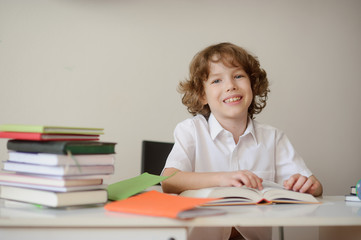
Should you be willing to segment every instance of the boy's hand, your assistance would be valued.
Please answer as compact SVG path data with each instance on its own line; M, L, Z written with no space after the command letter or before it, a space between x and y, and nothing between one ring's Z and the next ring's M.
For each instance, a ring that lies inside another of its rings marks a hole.
M311 194L315 196L320 196L322 193L322 186L315 176L313 176L313 175L308 178L300 174L293 174L289 179L284 181L284 187L288 190L292 190L298 192Z
M240 187L244 185L245 186L261 190L263 189L262 183L263 179L258 177L258 176L251 172L247 170L239 170L241 171L227 172L222 172L220 178L220 186L229 186Z

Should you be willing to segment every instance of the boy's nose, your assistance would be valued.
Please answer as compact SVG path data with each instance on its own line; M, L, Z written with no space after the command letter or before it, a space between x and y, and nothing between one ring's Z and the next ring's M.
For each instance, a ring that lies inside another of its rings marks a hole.
M229 79L227 82L226 89L227 87L226 91L228 92L233 91L237 89L237 87L233 79Z
M236 89L236 87L231 87L227 89L227 92L235 91Z

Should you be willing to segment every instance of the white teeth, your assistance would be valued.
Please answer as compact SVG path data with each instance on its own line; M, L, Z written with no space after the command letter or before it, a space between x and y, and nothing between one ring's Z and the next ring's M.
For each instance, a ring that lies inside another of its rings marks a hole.
M225 100L225 103L229 103L233 102L238 101L242 98L238 97L233 97L235 98L230 98Z

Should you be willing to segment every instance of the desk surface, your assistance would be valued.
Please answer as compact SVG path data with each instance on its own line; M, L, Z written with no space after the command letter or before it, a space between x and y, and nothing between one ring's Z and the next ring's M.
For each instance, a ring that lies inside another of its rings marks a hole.
M242 226L361 226L361 203L357 203L345 202L343 196L328 196L321 198L322 204L288 204L248 206L238 206L218 207L226 210L228 214L217 216L205 217L201 217L189 220L179 220L157 217L152 217L112 212L107 212L101 205L100 207L68 209L53 209L30 207L4 207L3 202L0 203L0 228L13 227L64 227L121 228L144 227L175 227L214 226L233 226L237 225Z

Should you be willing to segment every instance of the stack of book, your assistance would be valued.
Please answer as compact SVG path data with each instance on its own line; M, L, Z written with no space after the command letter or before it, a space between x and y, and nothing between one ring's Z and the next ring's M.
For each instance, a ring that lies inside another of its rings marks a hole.
M0 198L8 200L30 203L50 207L63 207L94 204L103 204L107 202L107 185L103 183L104 178L111 176L114 172L115 152L115 143L99 141L99 135L104 133L102 128L83 128L48 126L18 125L0 125L0 138L7 138L8 159L3 162L3 170L0 174Z

